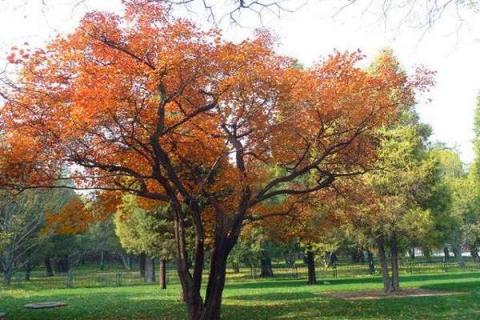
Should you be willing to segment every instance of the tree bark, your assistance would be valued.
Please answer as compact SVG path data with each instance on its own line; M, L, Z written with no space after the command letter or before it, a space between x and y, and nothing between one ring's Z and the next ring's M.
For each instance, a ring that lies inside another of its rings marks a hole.
M232 265L233 272L237 274L240 273L240 264L237 262L233 262Z
M49 277L53 277L54 275L53 269L50 257L48 255L46 258L45 256L44 262L46 270L46 276Z
M225 283L226 269L226 262L228 251L224 244L218 244L215 248L212 253L210 267L210 271L205 298L204 306L199 319L202 320L220 320L220 315L222 296Z
M382 278L383 280L384 286L384 290L387 294L392 292L392 281L390 277L389 272L388 263L385 250L385 245L383 236L381 236L376 239L376 241L378 249L378 254L381 267Z
M99 262L100 270L104 270L105 267L104 262L104 250L101 250L100 253L100 260Z
M260 277L265 278L273 277L273 271L272 266L271 259L267 251L263 250L261 254L261 272Z
M375 269L374 258L372 253L369 249L367 252L367 253L369 269L369 273L372 274L376 273L375 272Z
M408 250L409 255L412 260L415 259L416 256L415 251L415 247L413 247Z
M312 285L316 284L317 281L316 278L315 259L314 254L311 250L307 251L307 255L306 259L308 272L308 282L307 280L308 285Z
M167 288L166 269L166 261L164 258L160 258L159 275L159 284L161 289L165 289Z
M355 247L351 253L352 263L364 263L364 256L362 251Z
M448 247L444 247L443 252L444 250L444 262L448 262L449 260L450 255Z
M3 271L3 286L9 286L11 283L12 273L13 272L9 269Z
M57 271L61 273L65 273L69 271L70 268L70 264L68 255L63 255L56 263L56 267Z
M461 244L457 243L454 247L454 254L457 261L457 263L460 267L464 267L465 265L464 258L462 252L462 248Z
M392 291L395 292L400 290L399 268L399 254L398 241L396 233L392 234L390 248L391 246L391 267L392 273L391 277L392 281Z
M139 265L140 275L141 277L145 277L145 271L146 257L145 253L141 253L139 257Z
M31 271L33 270L33 266L31 262L27 262L25 265L25 281L30 281L31 275Z
M471 247L470 252L472 259L474 262L478 262L479 254L478 249L475 245Z
M120 257L122 261L122 263L125 269L130 271L131 269L131 259L130 255L126 255L122 253L120 253Z
M154 261L152 258L148 257L145 260L145 274L144 279L145 283L154 283L155 281L155 270Z

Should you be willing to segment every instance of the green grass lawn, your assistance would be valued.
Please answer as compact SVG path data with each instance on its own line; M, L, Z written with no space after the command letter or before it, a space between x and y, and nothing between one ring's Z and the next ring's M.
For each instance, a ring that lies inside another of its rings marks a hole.
M465 294L447 296L398 298L374 300L348 301L327 296L328 292L341 291L381 289L381 280L377 277L367 277L328 279L328 283L311 286L305 285L305 280L289 280L285 279L228 281L224 296L223 319L236 320L271 319L480 319L480 273L467 272L459 273L402 276L402 287L410 287L465 292ZM179 297L179 286L175 283L166 291L152 285L133 286L129 287L58 289L46 290L30 286L19 289L0 289L0 311L8 312L8 319L16 320L27 319L149 319L184 319L185 307L177 301ZM42 310L26 310L23 304L47 300L61 300L67 302L68 306L62 309Z

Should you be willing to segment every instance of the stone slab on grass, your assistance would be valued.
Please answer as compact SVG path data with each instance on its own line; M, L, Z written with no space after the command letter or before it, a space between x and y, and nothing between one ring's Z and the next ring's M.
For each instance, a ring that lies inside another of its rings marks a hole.
M34 309L41 309L56 308L63 307L67 305L65 302L57 301L48 301L50 302L45 302L33 303L25 305L25 308Z

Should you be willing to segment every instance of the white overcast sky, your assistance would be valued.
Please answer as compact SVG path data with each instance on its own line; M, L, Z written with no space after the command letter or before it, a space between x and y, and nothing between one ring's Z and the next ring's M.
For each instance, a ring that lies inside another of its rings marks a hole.
M375 3L375 1L367 1L351 7L334 16L340 0L327 2L312 0L294 13L283 13L280 19L266 15L263 23L277 35L279 40L279 52L296 58L306 66L335 50L362 50L370 59L382 48L392 48L406 70L410 70L419 65L424 65L437 72L437 84L428 96L433 100L428 104L420 104L417 109L423 121L431 125L433 129L433 141L439 141L457 149L466 163L471 162L473 158L471 141L473 136L472 127L477 95L480 89L480 13L462 12L465 23L458 29L460 21L455 10L446 11L443 17L431 28L415 28L422 17L422 12L410 14L408 20L400 20L401 11L391 11L386 20L382 18L381 12L374 5L366 7L363 3ZM11 47L26 41L35 46L40 46L57 33L71 31L85 11L96 9L120 10L119 0L85 0L78 6L74 8L75 0L44 0L47 5L42 5L42 0L0 0L0 68L5 64L4 57ZM222 27L227 38L238 40L250 35L254 25L258 26L259 20L245 13L241 19L242 27L224 22ZM193 8L197 14L189 13L191 18L206 24L205 16L201 14L199 8Z

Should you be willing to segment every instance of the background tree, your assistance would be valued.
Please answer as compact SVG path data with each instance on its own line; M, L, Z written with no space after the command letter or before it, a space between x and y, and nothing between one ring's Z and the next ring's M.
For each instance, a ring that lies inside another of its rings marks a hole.
M146 254L146 258L145 282L153 282L155 278L154 267L155 269L154 258L159 258L160 264L160 270L159 279L161 288L166 290L166 263L173 258L174 254L175 240L169 209L164 207L156 207L151 210L147 211L139 207L137 202L134 196L125 196L121 205L115 215L115 231L120 240L121 246L131 253L138 254Z
M0 265L3 272L3 285L9 285L14 271L23 267L27 267L27 277L33 265L35 256L34 254L45 242L47 237L40 232L44 226L47 214L51 212L59 211L67 207L75 196L74 192L70 190L28 190L19 194L15 194L7 191L0 191L0 238L3 239L0 257Z

